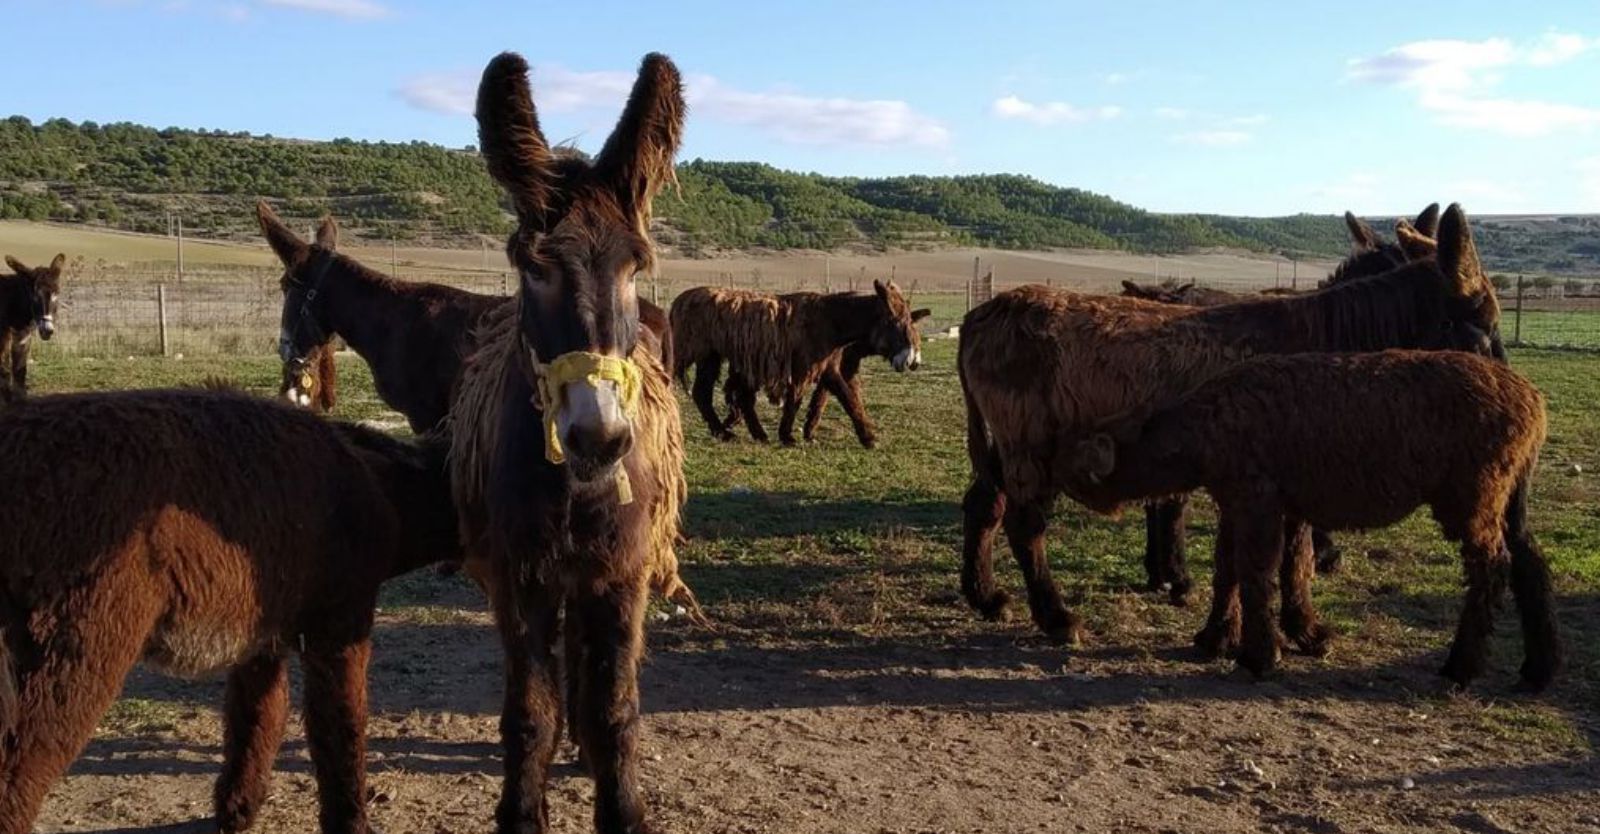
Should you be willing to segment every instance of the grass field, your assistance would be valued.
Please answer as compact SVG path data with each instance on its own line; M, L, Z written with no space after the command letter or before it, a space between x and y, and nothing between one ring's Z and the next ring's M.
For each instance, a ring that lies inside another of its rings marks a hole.
M1240 683L1225 663L1195 663L1184 648L1203 617L1205 599L1181 609L1133 589L1141 582L1139 518L1103 519L1063 501L1052 526L1049 553L1058 581L1087 617L1092 638L1073 653L1039 641L1020 607L1010 625L979 622L958 598L959 502L968 479L952 340L929 341L924 370L899 376L871 363L864 386L882 445L871 453L857 447L841 412L831 409L815 444L796 449L713 442L686 403L689 485L684 573L719 626L707 633L658 611L644 695L648 710L646 781L671 830L760 831L1026 830L1055 821L1055 830L1121 830L1574 831L1600 826L1596 745L1600 740L1600 423L1595 358L1579 353L1518 350L1513 360L1548 396L1552 426L1533 495L1534 525L1554 568L1571 665L1552 694L1536 698L1511 693L1521 649L1513 615L1503 617L1491 673L1471 695L1451 695L1434 679L1459 608L1461 564L1424 513L1386 531L1338 536L1347 553L1342 573L1316 581L1317 603L1341 635L1330 659L1289 658L1277 683ZM453 830L487 823L493 792L497 653L480 600L458 580L420 574L394 583L386 592L375 674L375 783L404 799L376 813L388 830ZM216 685L172 684L140 675L42 821L67 830L152 822L203 809L215 751ZM39 391L173 385L219 375L269 393L278 377L272 358L86 360L57 355L35 368ZM341 415L388 420L359 358L340 356ZM1215 516L1203 498L1190 520L1195 576L1208 576ZM557 803L563 831L583 830L585 782L569 774ZM269 812L266 831L290 830L312 818L305 802L280 799ZM138 808L110 801L133 785L179 797ZM986 817L959 797L990 794L1019 816ZM459 789L471 792L456 820L432 800ZM1266 769L1275 787L1238 787L1240 769ZM286 765L288 798L309 790L305 768ZM1022 599L1009 559L1000 560L1001 581ZM915 783L916 800L872 799ZM1418 791L1394 787L1414 773Z

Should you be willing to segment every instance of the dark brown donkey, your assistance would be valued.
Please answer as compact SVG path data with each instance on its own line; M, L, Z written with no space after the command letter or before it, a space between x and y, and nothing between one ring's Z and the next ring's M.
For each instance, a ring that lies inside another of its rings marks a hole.
M1369 225L1347 212L1344 217L1352 245L1351 251L1318 286L1323 287L1384 273L1432 253L1415 244L1436 234L1440 218L1440 207L1435 203L1424 208L1411 225L1401 220L1397 225L1398 243L1383 239ZM1185 547L1187 499L1178 498L1152 502L1146 505L1146 548L1144 557L1147 573L1147 586L1151 591L1167 586L1175 603L1183 603L1192 584L1186 565ZM1313 562L1321 569L1329 571L1335 570L1341 554L1324 531L1312 531ZM1215 306L1252 300L1252 296L1238 296L1231 299L1213 293L1203 298L1197 295L1179 296L1177 302L1189 306ZM1141 292L1130 291L1126 281L1124 296L1149 297ZM1293 567L1293 560L1285 560L1286 570Z
M26 401L0 414L0 480L28 485L0 504L0 834L28 834L46 792L81 750L137 661L186 676L227 669L223 771L214 792L217 822L224 833L249 828L264 802L287 711L286 657L296 651L303 665L307 735L319 790L322 832L368 833L364 784L365 678L377 590L384 580L436 559L460 556L444 463L444 443L414 446L359 427L338 425L286 404L225 390L157 390L51 396Z
M968 413L968 446L975 478L965 497L963 591L970 603L988 617L1002 616L1007 598L993 585L992 556L993 535L1002 523L1028 584L1030 609L1039 628L1060 639L1076 638L1080 620L1067 609L1049 572L1043 541L1049 508L1064 488L1048 465L1051 449L1080 440L1100 422L1140 408L1160 407L1251 354L1366 351L1393 348L1458 349L1504 357L1498 334L1498 305L1492 287L1483 275L1464 212L1454 205L1441 219L1437 258L1419 260L1380 275L1344 281L1315 292L1206 308L1186 308L1108 296L1090 296L1032 285L1003 293L967 314L957 357ZM1285 634L1307 652L1324 651L1328 632L1318 623L1308 595L1310 557L1304 534L1294 535L1293 574L1282 586Z
M662 503L663 494L681 496L683 448L677 405L652 332L640 325L635 277L653 269L655 248L647 235L652 197L671 179L685 111L678 71L664 55L647 55L618 125L593 161L554 157L539 127L523 58L506 52L486 67L476 101L480 144L489 172L508 192L519 219L506 251L520 278L513 315L490 316L451 406L451 473L469 562L491 577L491 601L506 654L506 691L501 721L505 774L496 827L501 834L549 831L546 784L560 731L561 695L553 650L564 635L569 711L582 755L596 784L594 825L600 832L651 832L638 782L639 665L649 565L678 535L678 500Z
M379 398L406 417L415 432L434 429L448 413L451 393L465 356L472 352L472 333L487 311L511 301L508 297L484 295L434 283L400 281L384 275L336 251L338 231L332 216L321 219L314 242L308 245L290 230L263 200L257 207L258 220L266 240L285 266L283 279L284 303L281 316L280 355L285 364L284 395L303 406L325 401L321 394L335 386L329 341L339 335L369 364ZM671 341L664 310L640 299L641 319L662 337L663 348L669 357ZM315 391L304 391L302 379L312 381Z
M701 287L688 290L674 300L670 317L678 337L675 376L682 380L691 364L696 370L692 396L714 437L731 440L731 426L742 417L753 438L764 442L768 438L755 409L756 392L764 389L770 400L784 404L778 435L785 445L795 445L794 424L807 389L815 383L831 389L843 400L862 443L870 448L876 442L852 380L863 355L883 355L897 372L920 366L920 335L914 322L927 315L928 310L911 310L895 283L874 282L874 294L804 292L775 295L741 289ZM726 393L731 405L727 420L718 418L712 398L725 360L729 366ZM844 350L859 350L848 379L844 373ZM814 401L812 410L819 416L825 401Z
M14 275L0 277L0 406L25 397L27 389L27 364L32 333L37 330L41 339L48 340L53 336L60 289L61 273L66 261L65 254L58 254L47 267L30 268L8 255L6 261Z

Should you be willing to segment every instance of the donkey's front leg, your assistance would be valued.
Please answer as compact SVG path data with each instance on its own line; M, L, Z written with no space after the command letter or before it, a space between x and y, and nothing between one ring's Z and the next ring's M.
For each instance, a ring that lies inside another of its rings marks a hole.
M804 391L799 385L792 385L785 392L782 408L782 415L779 430L780 443L787 447L796 446L797 442L794 431L797 417L804 395Z
M307 737L318 788L322 834L371 834L366 812L365 739L367 714L366 675L370 652L370 638L364 637L350 642L313 639L302 655L305 679L304 691Z
M272 769L283 735L288 706L288 686L287 665L283 656L267 652L238 666L228 676L225 699L224 766L214 790L214 810L219 830L225 834L246 830L253 824L267 795Z
M505 652L505 691L500 728L504 753L503 793L496 812L497 834L541 834L549 829L548 808L544 792L549 772L561 735L561 695L552 648L559 635L560 598L542 586L528 588L501 575L492 590L496 623Z
M584 595L576 600L573 625L582 629L576 716L583 749L596 785L595 829L602 834L637 834L653 830L645 820L645 809L638 783L638 736L640 716L637 670L641 652L643 614L646 598L643 582L608 588L602 594Z

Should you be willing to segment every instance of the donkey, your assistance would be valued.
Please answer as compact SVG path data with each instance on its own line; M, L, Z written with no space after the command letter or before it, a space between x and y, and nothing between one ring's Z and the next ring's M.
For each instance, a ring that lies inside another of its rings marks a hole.
M484 295L434 283L406 282L390 278L337 251L338 229L331 215L319 222L313 243L305 243L279 219L266 202L257 202L258 223L270 246L285 266L279 350L285 366L284 396L305 405L318 395L299 386L304 379L320 390L333 388L331 357L324 363L318 358L335 335L343 338L370 366L379 398L405 416L414 432L435 429L448 413L452 388L460 374L463 358L472 351L472 333L488 311L510 302L510 298ZM664 310L641 299L641 318L662 337L663 350L670 357L671 341Z
M188 677L227 669L223 771L214 791L219 830L230 833L251 827L264 801L287 710L287 656L296 651L303 666L308 741L319 788L321 831L367 834L364 770L365 681L376 596L382 581L440 558L460 558L441 441L412 445L357 426L332 424L299 408L233 391L190 389L56 395L28 400L0 413L0 478L29 486L0 503L0 834L27 834L47 791L77 755L137 661Z
M755 411L756 391L765 390L770 400L784 405L778 433L784 446L795 446L794 424L807 389L823 380L844 400L863 445L873 446L873 433L843 371L842 351L854 345L889 360L895 371L913 370L920 366L920 335L915 323L927 310L912 311L894 282L874 281L874 294L803 292L775 295L750 290L704 287L689 289L674 300L671 312L674 333L678 334L674 375L682 381L691 365L696 369L692 397L715 438L731 440L731 423L741 416L753 438L764 443L768 438ZM730 367L726 393L732 404L728 421L717 417L712 396L725 359ZM824 403L813 403L818 414Z
M278 392L279 396L296 405L309 408L319 413L330 413L337 404L337 377L333 344L329 342L314 348L307 357L292 359L282 365L282 376Z
M1184 492L1203 486L1215 497L1220 513L1212 623L1223 627L1208 636L1220 644L1240 644L1239 664L1258 675L1269 673L1278 661L1278 641L1270 613L1270 593L1282 552L1286 515L1338 530L1392 525L1426 503L1448 539L1459 542L1469 584L1457 634L1441 673L1463 687L1484 670L1495 609L1506 581L1507 542L1519 542L1529 555L1511 572L1513 592L1522 615L1525 647L1524 682L1536 690L1547 686L1561 665L1561 648L1552 604L1549 569L1522 514L1511 512L1513 500L1530 481L1546 430L1545 402L1535 387L1503 363L1459 352L1384 351L1370 354L1307 354L1257 357L1233 366L1156 414L1123 418L1062 454L1063 479L1095 509L1108 512L1124 501ZM1242 585L1242 637L1238 602Z
M1002 522L1028 584L1030 609L1037 625L1056 640L1077 640L1081 622L1063 603L1046 563L1043 538L1050 506L1062 491L1072 494L1046 465L1050 449L1074 442L1106 418L1144 406L1165 403L1251 354L1378 350L1393 347L1464 350L1502 357L1495 292L1483 274L1465 214L1454 204L1441 218L1437 258L1415 261L1380 275L1344 281L1305 295L1273 297L1210 308L1185 308L1114 297L1097 297L1033 286L1007 291L969 312L962 329L958 363L968 416L968 450L975 477L964 498L963 594L979 612L991 618L1003 616L1007 598L993 585L992 558L993 535ZM1324 652L1329 634L1317 620L1307 592L1311 557L1302 548L1286 560L1284 631L1303 651Z
M671 178L685 112L679 72L668 58L647 54L617 127L593 160L554 156L539 126L523 58L506 52L488 63L475 104L480 144L489 173L508 193L518 218L506 252L520 279L511 314L490 318L461 380L452 403L452 482L469 564L493 577L491 603L506 655L506 689L501 725L506 775L495 819L501 834L550 830L545 790L559 732L562 701L553 649L564 637L569 710L581 753L596 784L594 826L601 832L651 831L638 783L639 665L649 562L677 537L683 450L677 403L653 333L640 325L636 277L653 269L655 254L648 233L652 199Z
M0 406L24 398L27 392L27 365L32 334L36 329L41 339L48 341L54 335L56 314L58 307L61 273L66 261L65 254L58 254L47 267L29 268L13 257L7 256L6 261L14 275L0 277Z

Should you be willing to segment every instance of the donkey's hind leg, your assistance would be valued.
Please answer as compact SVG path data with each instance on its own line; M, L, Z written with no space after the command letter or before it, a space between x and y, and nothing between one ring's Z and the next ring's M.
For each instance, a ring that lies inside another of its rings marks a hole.
M1524 646L1524 662L1521 668L1521 679L1524 686L1536 691L1548 686L1563 665L1563 651L1554 611L1549 567L1527 523L1528 479L1524 477L1512 493L1506 512L1505 538L1511 561L1511 589L1520 615Z
M1170 601L1175 605L1185 605L1192 586L1192 579L1187 568L1185 553L1185 527L1188 504L1186 495L1146 504L1147 538L1145 561L1147 573L1147 588L1157 590L1164 586L1168 586Z
M1498 532L1491 534L1469 535L1462 541L1461 552L1465 568L1467 587L1455 636L1440 674L1463 688L1483 672L1487 664L1494 614L1505 589L1509 564L1509 555Z
M219 830L225 834L246 830L253 824L265 800L275 759L282 740L288 704L287 665L283 656L269 653L251 659L234 668L228 677L225 700L224 765L214 793L214 808Z
M1065 605L1050 572L1044 546L1044 540L1048 519L1045 503L1013 501L1005 510L1003 522L1009 543L1027 584L1029 605L1035 623L1052 641L1074 645L1081 639L1081 619Z
M353 641L323 639L313 641L302 654L307 739L316 776L320 808L319 817L323 834L370 834L366 813L365 754L367 708L366 677L371 641L365 637Z
M1310 526L1296 519L1286 519L1284 534L1284 546L1279 579L1281 600L1280 625L1284 638L1301 652L1311 656L1320 657L1327 654L1332 632L1318 617L1311 597L1310 584L1315 571L1315 559Z
M732 435L723 424L715 409L714 398L716 386L722 367L722 360L720 356L712 355L701 358L695 362L695 376L691 391L691 397L714 438L725 441L732 439Z
M127 673L138 660L157 617L160 600L146 588L133 588L113 576L99 575L87 585L23 619L8 618L3 635L17 694L11 716L0 715L0 834L28 834L46 794L88 742L100 717L116 698Z

